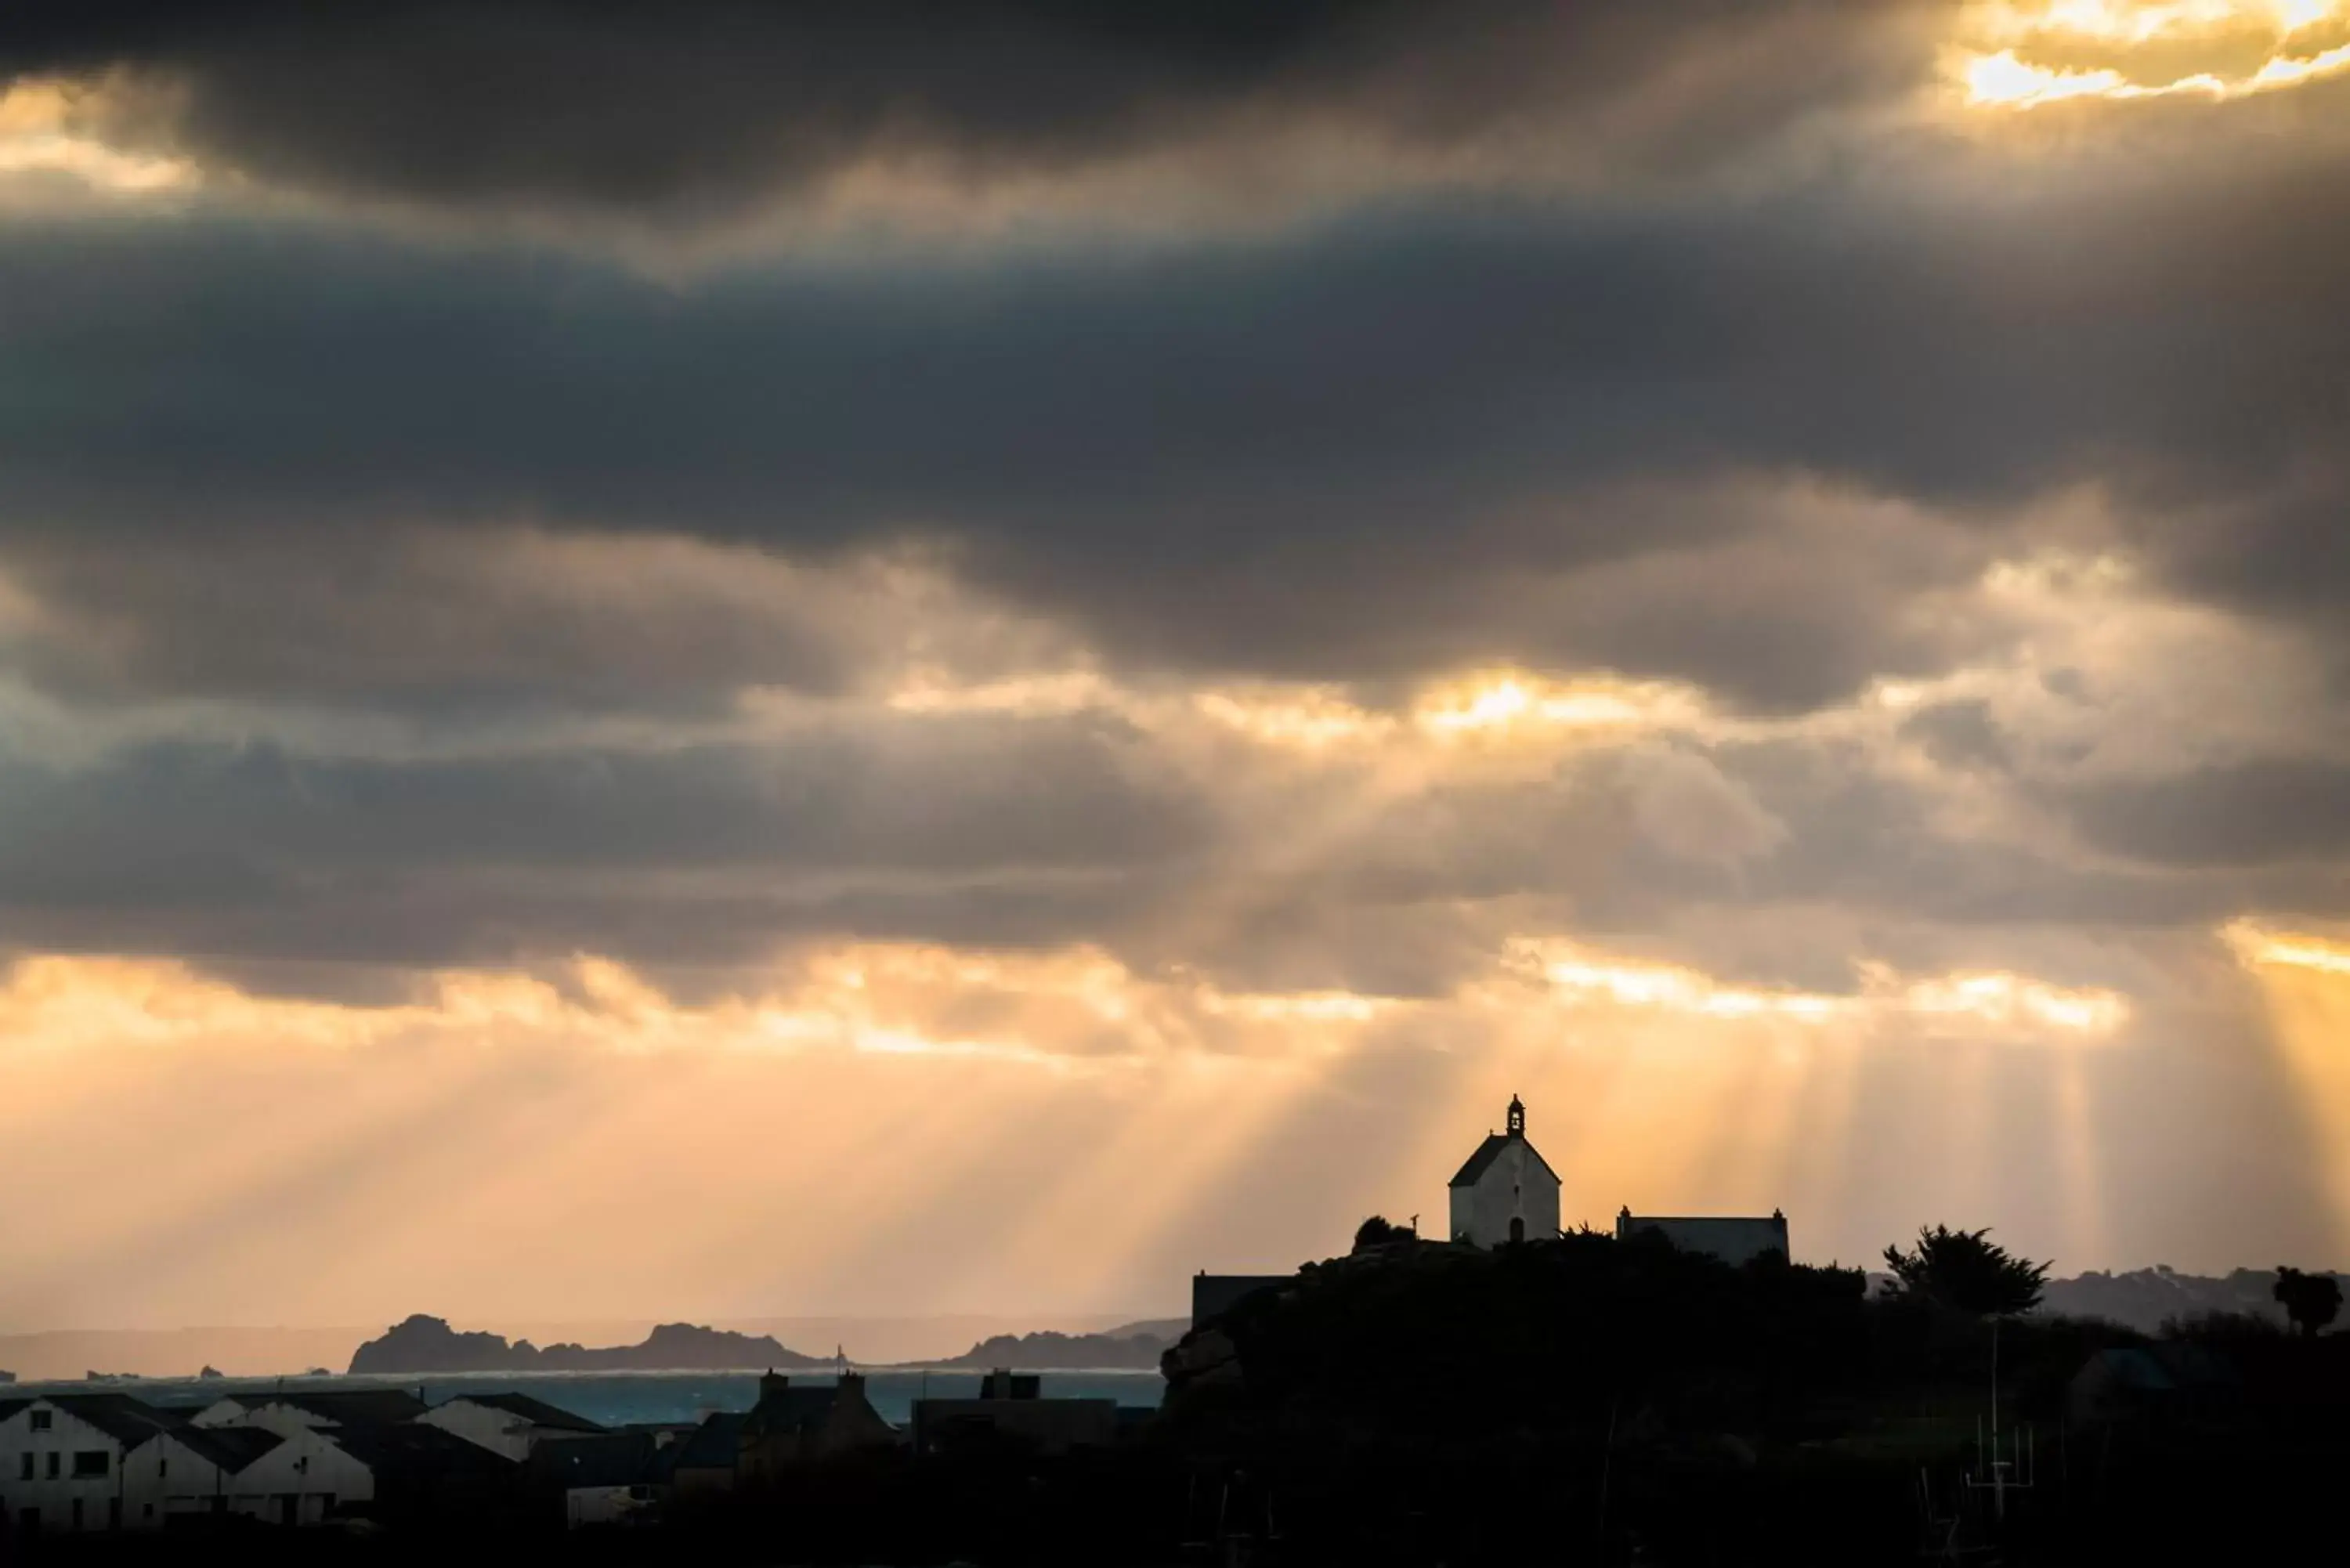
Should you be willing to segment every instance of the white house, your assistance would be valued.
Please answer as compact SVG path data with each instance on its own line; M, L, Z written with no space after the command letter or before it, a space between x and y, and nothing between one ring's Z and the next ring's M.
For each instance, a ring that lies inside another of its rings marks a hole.
M417 1423L436 1427L517 1462L525 1459L542 1441L604 1435L608 1428L527 1396L515 1393L483 1393L457 1396L414 1417Z
M124 1455L172 1424L171 1417L124 1394L100 1393L34 1397L0 1402L0 1510L15 1531L47 1532L117 1529L125 1523Z
M203 1428L183 1426L155 1433L125 1453L122 1462L123 1521L127 1529L160 1529L173 1518L258 1511L235 1509L237 1499L250 1490L242 1474L266 1452L283 1445L286 1439L261 1428Z
M1560 1180L1525 1136L1523 1105L1514 1095L1507 1108L1505 1133L1490 1134L1450 1182L1450 1228L1451 1238L1486 1248L1520 1241L1553 1239L1559 1235Z

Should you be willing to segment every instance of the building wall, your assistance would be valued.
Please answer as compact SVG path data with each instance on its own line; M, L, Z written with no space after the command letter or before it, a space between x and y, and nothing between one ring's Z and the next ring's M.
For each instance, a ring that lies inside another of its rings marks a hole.
M511 1412L460 1397L447 1401L415 1418L418 1424L435 1426L478 1446L520 1463L545 1436L534 1423Z
M897 1429L875 1411L858 1386L836 1397L819 1422L806 1430L774 1431L756 1436L746 1435L738 1451L738 1473L743 1480L764 1480L813 1459L827 1459L858 1450L892 1447L899 1440Z
M1660 1235L1680 1251L1711 1256L1735 1266L1772 1251L1791 1259L1786 1221L1782 1215L1764 1218L1726 1217L1655 1217L1618 1214L1617 1240L1628 1240L1644 1233Z
M983 1424L1001 1436L1033 1445L1041 1454L1056 1455L1079 1447L1107 1447L1116 1439L1117 1408L1114 1399L935 1399L916 1401L913 1411L914 1438L920 1451L929 1453L958 1429Z
M1513 1220L1522 1221L1523 1240L1550 1240L1559 1233L1560 1184L1526 1141L1514 1138L1481 1175L1475 1185L1450 1189L1450 1234L1482 1247L1498 1246L1513 1239Z
M294 1499L295 1523L318 1524L335 1511L374 1501L376 1490L373 1473L365 1464L333 1442L330 1431L304 1428L286 1436L286 1440L227 1480L229 1511L284 1523L286 1498Z
M5 1508L11 1526L23 1527L28 1511L36 1511L38 1527L44 1533L109 1529L121 1517L123 1449L120 1441L66 1410L38 1400L0 1423L0 1507ZM103 1455L103 1473L76 1475L78 1455ZM47 1415L47 1429L36 1429L41 1413ZM32 1475L25 1474L28 1456Z
M130 1449L123 1458L124 1522L127 1529L161 1529L171 1517L208 1514L224 1506L234 1481L211 1459L167 1434L160 1434Z
M737 1478L737 1470L733 1463L723 1465L681 1465L673 1473L674 1492L680 1497L702 1497L733 1490Z

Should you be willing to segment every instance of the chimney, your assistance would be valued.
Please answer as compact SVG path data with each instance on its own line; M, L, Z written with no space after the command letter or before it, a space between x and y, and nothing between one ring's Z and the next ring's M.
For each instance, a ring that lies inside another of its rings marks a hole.
M761 1402L781 1395L789 1387L789 1375L778 1374L772 1367L759 1378L758 1392Z

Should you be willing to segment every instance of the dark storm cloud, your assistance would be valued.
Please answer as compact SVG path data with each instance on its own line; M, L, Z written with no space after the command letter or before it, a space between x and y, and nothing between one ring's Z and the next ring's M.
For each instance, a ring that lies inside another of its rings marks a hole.
M2004 771L2012 765L2013 758L2009 738L1998 724L1988 703L1978 700L1941 703L1919 710L1901 723L1901 737L1918 743L1929 758L1945 767L1962 770L1977 768Z
M0 561L18 594L41 607L41 630L16 649L15 665L42 688L84 703L181 696L279 699L443 713L632 709L723 714L745 683L836 694L860 674L857 661L894 607L882 585L847 574L800 573L749 552L701 549L685 540L558 539L524 529L488 534L346 526L295 536L266 529L192 539L150 537L135 552L55 536L19 541Z
M2188 593L2262 617L2286 618L2341 634L2350 624L2343 610L2350 587L2350 465L2342 441L2304 452L2237 493L2158 513L2148 531L2151 545L2170 583ZM2330 419L2337 430L2350 435L2350 375L2329 374L2304 388L2303 404ZM2336 234L2324 243L2338 245L2350 236Z
M2095 847L2147 861L2189 867L2255 866L2350 860L2350 765L2304 757L2271 757L2210 765L2166 776L2106 784L2074 791L2064 800L2079 833Z
M971 724L947 721L899 734L807 733L790 745L398 762L299 757L268 745L153 743L72 773L10 762L0 776L0 889L11 944L152 941L166 950L355 957L368 952L444 962L496 950L547 951L568 940L600 950L736 951L814 925L851 929L859 917L891 934L970 934L981 902L996 929L1020 929L1022 904L1051 903L1051 891L1006 887L978 901L965 885L1024 874L1045 879L1145 869L1197 849L1205 828L1194 803L1130 772L1122 739L1097 727L1050 722Z
M533 517L553 525L683 531L814 555L910 536L943 542L968 578L1044 608L1131 662L1372 680L1487 658L1678 675L1762 708L1813 705L1883 671L1935 668L1968 647L1902 618L1917 595L1964 584L1982 557L1897 521L1856 522L1771 559L1784 505L1706 486L1713 478L1808 472L1979 518L2069 481L2112 484L2153 546L2183 560L2209 538L2195 519L2250 505L2344 435L2339 400L2307 396L2330 375L2350 383L2349 340L2311 237L2350 234L2350 183L2297 166L2188 192L2147 190L1866 216L1814 190L1718 209L1571 213L1509 204L1388 213L1280 243L941 265L784 266L665 288L573 256L398 245L234 225L47 227L0 245L0 381L43 393L0 402L0 530L68 529L85 548L259 529L264 550L323 551L322 525ZM2321 506L2235 534L2280 581ZM1576 583L1676 550L1686 575L1649 567L1594 596Z
M1604 132L1616 162L1699 162L1745 149L1807 112L1907 83L1931 56L1920 39L1886 24L1929 7L1876 0L1702 0L1663 7L1639 0L813 0L783 5L711 0L639 5L563 0L489 6L439 0L370 0L326 7L279 0L92 5L26 0L0 15L0 70L26 77L143 73L167 84L183 106L150 132L265 182L451 206L519 204L694 218L791 194L867 161L910 160L968 182L1000 173L1054 176L1236 133L1262 145L1299 122L1326 123L1359 147L1455 151L1534 124L1564 136Z

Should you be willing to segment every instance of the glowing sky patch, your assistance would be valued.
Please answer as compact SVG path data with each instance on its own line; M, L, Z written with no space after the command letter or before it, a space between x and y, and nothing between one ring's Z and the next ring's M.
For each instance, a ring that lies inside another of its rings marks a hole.
M2229 99L2293 87L2350 69L2350 6L2342 0L2177 0L2173 3L2133 4L2126 0L2060 0L2043 6L1999 5L1978 8L1971 20L1976 44L1953 50L1951 66L1971 105L2023 109L2083 99L2131 99L2181 96Z
M2277 1054L2293 1082L2296 1107L2314 1131L2334 1200L2333 1220L2336 1245L2350 1244L2350 943L2320 935L2282 929L2256 919L2234 921L2220 932L2223 941L2258 982L2271 1017Z
M82 130L83 105L93 90L61 81L35 78L17 82L0 91L0 176L46 175L68 177L94 191L123 196L154 195L189 189L199 182L201 173L193 162L182 158L116 146Z
M1732 986L1685 966L1634 961L1592 950L1569 941L1537 939L1513 943L1512 961L1537 972L1559 994L1572 1002L1647 1009L1720 1021L1782 1020L1807 1025L1880 1023L1896 1018L1944 1022L2018 1040L2103 1040L2114 1038L2129 1018L2128 1002L2116 992L2096 988L2065 988L2026 975L1998 971L1905 977L1883 963L1859 965L1860 988L1844 994Z
M1660 685L1614 684L1602 682L1557 683L1523 673L1505 672L1473 676L1443 685L1424 695L1414 715L1419 726L1440 736L1550 728L1618 728L1691 716L1695 708L1683 695Z
M2326 974L2350 976L2350 945L2307 934L2273 931L2253 921L2238 921L2226 928L2223 937L2247 964L2302 969Z

